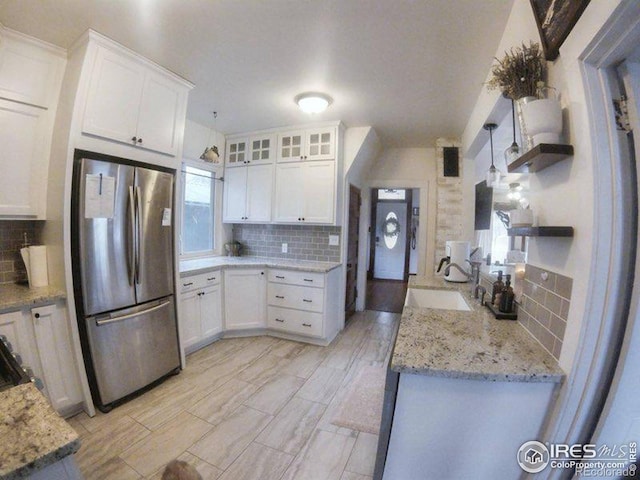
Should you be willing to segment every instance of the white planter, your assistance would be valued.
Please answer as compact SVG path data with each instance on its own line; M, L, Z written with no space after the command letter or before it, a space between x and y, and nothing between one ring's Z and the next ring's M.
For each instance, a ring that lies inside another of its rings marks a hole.
M530 209L517 209L509 211L510 221L510 227L525 227L532 226L534 220L533 215L533 211Z
M543 143L555 144L560 143L562 131L562 109L557 99L552 98L550 99L540 99L521 104L523 116L527 131L526 132L532 139L534 146Z

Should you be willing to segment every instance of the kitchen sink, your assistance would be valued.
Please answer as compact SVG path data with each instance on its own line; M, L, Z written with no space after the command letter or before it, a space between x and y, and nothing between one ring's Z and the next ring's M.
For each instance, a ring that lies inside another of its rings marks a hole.
M449 310L470 311L471 309L460 292L448 290L439 290L419 289L409 288L405 300L405 306L422 308L445 309Z

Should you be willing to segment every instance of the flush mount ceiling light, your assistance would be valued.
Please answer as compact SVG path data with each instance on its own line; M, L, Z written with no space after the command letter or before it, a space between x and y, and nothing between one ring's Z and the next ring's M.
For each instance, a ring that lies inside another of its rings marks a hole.
M295 96L295 102L304 113L312 114L321 113L331 104L332 100L328 95L316 92L308 92Z
M484 129L489 131L490 136L491 158L491 165L486 175L486 179L487 187L494 187L499 184L501 175L499 170L495 167L494 162L493 142L492 138L492 134L493 130L497 128L497 124L493 123L488 123L483 126Z

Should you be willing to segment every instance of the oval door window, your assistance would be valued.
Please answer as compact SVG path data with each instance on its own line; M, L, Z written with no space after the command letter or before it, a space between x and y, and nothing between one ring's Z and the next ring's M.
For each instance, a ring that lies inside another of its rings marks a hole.
M389 212L386 216L385 220L382 227L383 234L385 245L388 249L393 249L397 242L400 231L400 226L397 215L393 212Z

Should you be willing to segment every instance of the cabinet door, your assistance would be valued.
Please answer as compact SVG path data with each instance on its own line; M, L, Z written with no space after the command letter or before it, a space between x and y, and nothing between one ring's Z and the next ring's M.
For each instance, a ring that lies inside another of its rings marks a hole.
M248 158L247 154L248 144L248 140L244 137L239 139L229 139L226 143L226 149L225 162L227 167L241 166L246 165Z
M305 164L304 185L304 204L303 217L305 223L321 223L332 224L335 220L335 161L324 161L322 162L310 162Z
M181 343L185 349L196 343L201 337L200 299L201 290L194 290L181 295L179 305L181 332Z
M264 136L256 136L250 138L248 144L249 148L248 161L251 164L258 164L273 163L275 159L276 145L275 135L266 135Z
M29 361L28 343L26 337L26 331L23 324L26 321L21 311L17 311L0 315L0 335L4 335L11 344L13 352L22 356L24 364Z
M265 270L247 269L225 271L225 326L226 330L257 328L263 328L266 324L266 277Z
M304 160L305 151L305 147L304 143L305 139L305 131L293 131L280 134L278 137L278 149L277 162L287 162Z
M225 171L224 180L223 218L223 222L231 223L244 221L246 216L247 175L247 166L240 168L231 168Z
M132 138L137 136L138 115L145 78L145 72L142 65L103 48L99 48L91 79L82 127L83 132L127 143L132 143Z
M316 129L307 131L306 136L306 152L305 160L324 160L335 159L335 128L326 128L324 129Z
M175 156L177 154L178 122L179 108L181 104L182 88L165 78L153 72L148 72L145 79L140 106L136 133L138 146Z
M304 189L303 181L304 177L304 165L300 162L295 163L279 164L276 169L276 177L275 204L274 221L286 223L297 223L301 221L303 207L302 203L303 199Z
M273 165L254 165L247 167L246 196L246 211L245 220L252 222L269 222L271 219L272 201L273 181Z
M65 310L54 305L49 305L43 307L33 308L31 312L38 351L43 372L45 387L52 406L58 411L74 406L82 401L82 396L72 351L71 337Z
M47 172L43 170L47 164L48 160L45 156L45 146L47 142L44 130L45 116L46 110L0 99L0 144L2 148L0 159L0 215L17 216L30 216L44 218L46 207L46 184Z
M201 291L200 302L201 334L201 339L206 339L211 337L222 331L222 296L221 287L219 286L209 287Z

